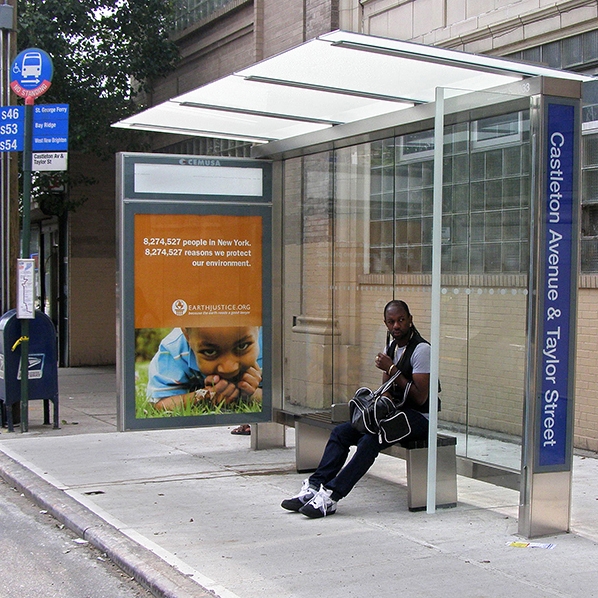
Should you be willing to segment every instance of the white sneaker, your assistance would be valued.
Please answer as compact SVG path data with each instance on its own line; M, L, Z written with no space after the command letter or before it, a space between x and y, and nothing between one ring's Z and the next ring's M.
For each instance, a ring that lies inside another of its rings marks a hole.
M304 479L302 487L298 494L292 498L283 500L281 504L282 508L292 511L298 511L306 504L313 499L318 491L317 489L309 485L309 479Z
M311 501L301 508L300 507L299 512L311 518L319 518L334 514L336 511L337 505L337 501L331 499L332 490L328 490L322 485L320 489L315 495Z

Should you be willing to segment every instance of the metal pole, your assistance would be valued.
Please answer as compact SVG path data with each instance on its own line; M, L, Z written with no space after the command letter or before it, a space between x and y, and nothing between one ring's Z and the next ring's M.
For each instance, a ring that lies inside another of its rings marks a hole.
M429 410L428 459L427 480L427 513L434 513L436 509L437 440L438 416L438 387L440 343L440 317L442 213L443 154L444 132L444 89L436 87L435 94L434 160L433 213L432 244L432 277L431 300L431 330L430 334L431 348L430 371Z
M3 313L10 309L11 283L10 273L11 269L10 255L11 251L10 203L10 162L11 158L9 152L1 152L0 157L0 232L1 236L0 261L2 294L0 298ZM14 19L14 7L8 4L1 4L0 9L0 106L6 106L10 105L10 87L11 41Z
M32 178L32 145L33 113L34 97L26 97L25 103L24 149L23 154L23 207L22 211L23 223L21 257L27 260L30 256L30 209ZM29 319L21 319L21 336L22 340L21 347L21 432L28 432L29 360Z
M0 156L0 222L1 239L0 256L1 277L0 284L2 285L1 312L4 313L8 310L9 303L8 296L8 258L9 239L8 230L8 195L7 191L8 173L8 155L3 151ZM6 35L3 29L0 34L0 105L3 106L7 105L6 94L6 76L7 50Z

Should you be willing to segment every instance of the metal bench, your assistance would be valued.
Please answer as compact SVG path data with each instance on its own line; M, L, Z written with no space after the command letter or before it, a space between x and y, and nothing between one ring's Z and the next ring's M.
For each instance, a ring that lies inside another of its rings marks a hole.
M334 407L332 412L325 412L295 415L294 420L296 447L296 468L300 473L313 471L317 468L332 429L339 423L347 420L333 417ZM391 456L401 458L406 461L408 493L408 506L410 511L425 510L427 501L427 471L428 439L395 444L381 452ZM456 437L444 434L437 434L437 461L436 504L437 508L446 508L455 507L457 503L456 462Z

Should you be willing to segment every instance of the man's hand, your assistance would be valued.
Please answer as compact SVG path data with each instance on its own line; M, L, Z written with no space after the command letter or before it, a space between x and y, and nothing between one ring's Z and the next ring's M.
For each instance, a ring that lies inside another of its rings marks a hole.
M377 368L387 373L389 369L393 364L393 360L389 356L384 353L378 353L375 359L375 364Z

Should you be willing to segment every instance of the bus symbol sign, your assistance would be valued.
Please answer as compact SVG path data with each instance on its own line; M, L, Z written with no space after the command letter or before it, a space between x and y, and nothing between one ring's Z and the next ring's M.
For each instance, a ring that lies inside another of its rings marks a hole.
M45 93L51 85L53 73L53 64L49 55L44 51L37 48L30 48L19 53L13 62L11 68L11 81L10 86L14 93L20 97L25 98L35 98Z

